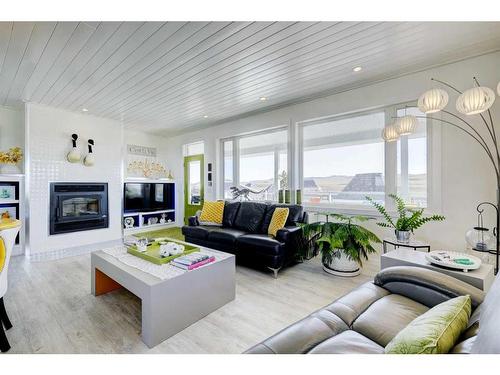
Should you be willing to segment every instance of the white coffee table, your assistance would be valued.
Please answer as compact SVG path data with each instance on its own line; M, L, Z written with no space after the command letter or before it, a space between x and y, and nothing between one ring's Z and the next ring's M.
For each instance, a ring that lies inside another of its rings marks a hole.
M153 347L231 301L235 299L235 259L233 255L210 249L200 247L203 252L215 255L216 261L194 270L177 272L175 276L163 280L139 269L125 264L117 258L103 251L98 251L91 254L91 290L93 295L97 296L121 288L125 288L140 298L142 302L142 340L149 348Z
M456 278L487 292L494 280L494 268L492 265L483 263L479 269L464 272L459 270L454 270L434 265L433 265L426 260L426 253L402 248L400 248L381 255L381 269L397 266L413 266L425 268L440 272Z

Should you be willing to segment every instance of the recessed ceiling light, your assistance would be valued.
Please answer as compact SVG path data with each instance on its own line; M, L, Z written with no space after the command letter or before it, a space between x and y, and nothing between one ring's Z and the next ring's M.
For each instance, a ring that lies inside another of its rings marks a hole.
M203 118L205 118L205 119L209 117L208 115L204 115Z
M362 67L361 66L357 66L352 69L354 72L358 72L362 70Z
M260 101L266 101L267 99L267 97L260 97Z
M86 108L82 108L82 112L88 112L88 109Z

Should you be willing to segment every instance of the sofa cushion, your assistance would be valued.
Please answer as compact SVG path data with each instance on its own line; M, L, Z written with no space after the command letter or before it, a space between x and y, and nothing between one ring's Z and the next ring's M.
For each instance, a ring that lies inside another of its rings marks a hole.
M238 237L237 242L238 249L242 250L249 249L262 253L270 254L275 255L281 254L284 245L271 236L263 234L246 234Z
M472 353L491 354L500 354L500 325L498 322L498 318L500 315L500 272L496 277L494 282L490 288L488 293L484 301L481 306L479 332L473 345L472 349Z
M384 354L384 348L366 337L352 330L347 330L324 341L312 349L309 353L312 354Z
M391 294L376 301L371 305L356 319L352 325L352 329L374 341L384 347L403 329L416 318L429 310L426 306L401 295Z
M182 229L182 234L187 237L197 238L198 239L206 239L211 231L218 229L217 227L203 226L183 226Z
M228 244L234 244L237 238L247 233L246 232L232 228L221 228L211 231L208 235L208 240L211 241Z
M225 205L224 201L204 201L202 209L199 219L200 223L204 222L218 224L222 225L224 209Z
M454 347L460 336L467 326L471 311L471 299L469 295L453 298L434 307L414 320L406 327L396 335L396 337L385 347L385 352L391 354L446 354Z
M226 201L225 204L224 210L223 219L222 223L224 227L232 227L234 226L234 222L240 206L240 202L238 201Z
M289 209L287 208L276 208L274 211L271 222L269 225L268 230L268 234L274 236L272 237L276 237L278 230L284 228L289 214Z
M237 229L253 233L257 233L261 227L264 216L266 212L267 206L265 203L255 202L241 202L234 224L234 227Z
M271 222L274 211L277 208L289 208L289 214L285 226L295 226L297 222L301 221L303 214L303 207L299 205L281 204L269 204L262 222L261 233L268 233L268 228Z

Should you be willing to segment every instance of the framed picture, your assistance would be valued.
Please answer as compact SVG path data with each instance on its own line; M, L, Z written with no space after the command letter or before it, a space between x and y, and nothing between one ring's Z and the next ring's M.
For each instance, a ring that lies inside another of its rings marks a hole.
M0 218L2 219L6 219L10 218L15 219L17 218L17 208L14 206L3 206L5 207L0 207Z
M11 185L0 185L0 200L14 199L16 198L15 193L15 186Z

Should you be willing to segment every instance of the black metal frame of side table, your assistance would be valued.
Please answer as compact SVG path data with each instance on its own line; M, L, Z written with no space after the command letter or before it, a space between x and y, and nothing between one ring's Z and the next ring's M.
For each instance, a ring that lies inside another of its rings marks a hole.
M430 245L428 244L417 245L413 244L406 244L394 241L385 240L384 238L383 243L383 254L387 253L387 244L393 245L395 250L396 249L400 247L408 248L412 248L415 252L418 249L427 249L427 252L430 252Z

